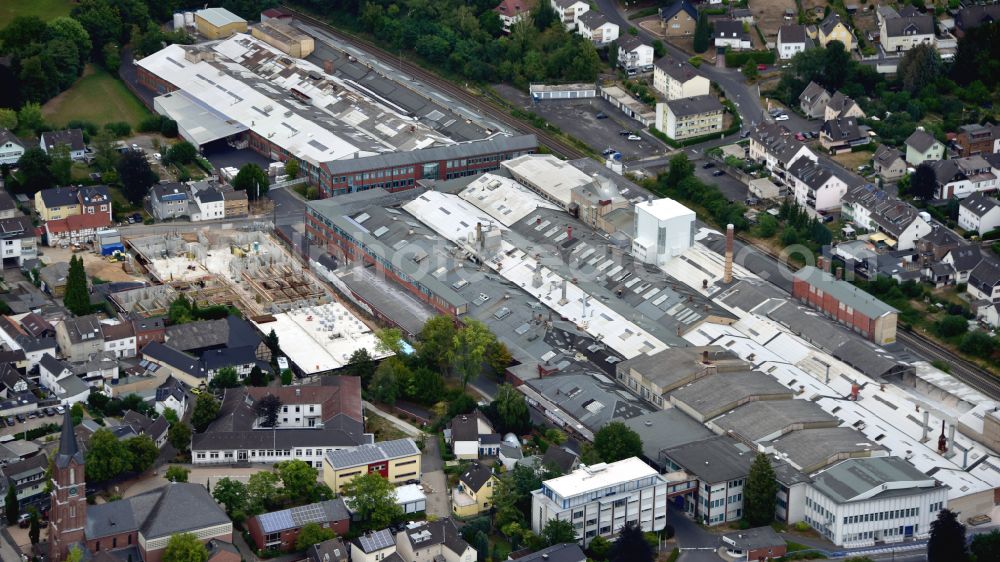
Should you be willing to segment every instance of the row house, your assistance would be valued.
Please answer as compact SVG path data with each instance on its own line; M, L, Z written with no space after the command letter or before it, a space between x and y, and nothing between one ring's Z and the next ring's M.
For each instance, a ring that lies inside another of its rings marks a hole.
M855 101L838 90L831 96L824 109L824 120L828 121L840 118L842 119L851 118L865 118L866 114Z
M755 161L761 163L778 178L785 178L787 169L795 162L802 158L815 162L819 157L804 144L796 140L788 128L776 123L770 123L764 122L753 129L749 136L749 157Z
M78 317L70 317L55 326L57 342L63 355L71 362L83 362L87 360L93 355L103 351L104 341L102 326L99 315L94 314Z
M112 207L110 194L107 186L103 185L83 187L61 187L39 190L34 197L35 209L42 221L49 221L62 219L76 215L106 216L109 225L112 219Z
M88 244L98 239L100 233L111 229L113 223L109 216L102 214L97 215L91 214L81 214L46 222L44 228L47 245L51 247L59 246L64 247L73 244Z
M849 188L859 184L858 180L849 176L846 170L836 165L824 162L813 161L807 158L799 158L788 169L788 183L795 196L796 203L803 207L809 207L817 211L830 211L841 207L841 200Z
M960 158L930 162L935 173L937 186L934 197L938 199L965 198L975 193L996 190L998 186L997 172L988 161L979 155Z
M959 206L958 225L965 230L984 234L1000 227L1000 201L981 192L977 192L962 200Z
M914 206L869 184L865 184L849 190L842 200L842 216L850 221L856 226L870 232L883 232L896 240L896 250L910 250L916 248L916 242L931 232L932 228L930 224Z

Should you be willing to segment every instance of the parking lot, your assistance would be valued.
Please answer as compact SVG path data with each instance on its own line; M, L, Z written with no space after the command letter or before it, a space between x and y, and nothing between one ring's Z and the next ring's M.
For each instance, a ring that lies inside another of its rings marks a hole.
M710 168L703 168L708 160L699 160L695 162L695 176L706 183L716 185L724 196L729 200L735 202L744 202L748 195L748 186L736 178L728 174L724 173L716 175L721 170L717 164Z
M5 435L13 435L27 431L48 424L53 423L59 425L61 421L58 414L51 417L41 414L41 417L29 418L25 415L26 421L22 422L15 420L14 425L7 425L5 417L3 421L3 426L0 430L0 436Z
M600 98L582 100L560 100L540 102L532 105L529 109L571 136L583 141L596 151L601 152L610 149L621 153L625 162L665 152L667 147L648 133L639 122L628 117ZM642 140L628 140L624 132L636 133Z

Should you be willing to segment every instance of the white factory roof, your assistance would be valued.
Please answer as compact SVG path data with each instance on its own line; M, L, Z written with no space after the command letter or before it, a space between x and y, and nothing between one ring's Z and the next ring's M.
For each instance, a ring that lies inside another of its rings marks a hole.
M202 60L193 62L185 57L186 49L180 45L171 45L137 62L139 66L166 80L231 120L248 128L261 137L316 165L325 161L373 155L377 152L366 150L308 118L306 112L312 107L292 100L264 82L254 84L242 78L251 78L252 73L239 64L250 51L249 45L256 49L271 48L245 34L237 34L225 41L214 43L207 47L219 55L214 62Z
M582 466L576 470L563 476L544 481L544 485L563 498L576 496L611 487L645 477L658 476L658 472L639 458L631 457L612 463L602 463L589 466Z
M557 313L580 327L599 341L628 359L644 353L652 354L667 348L667 345L597 299L592 298L581 287L541 264L525 250L514 246L503 239L497 254L486 261L486 265ZM476 223L489 224L499 221L458 196L439 192L428 191L403 206L406 211L447 239L467 249L473 248ZM596 267L602 273L612 266L614 260L609 259ZM566 287L566 300L562 301L562 289L564 282Z
M231 12L224 8L216 7L198 10L195 14L214 26L219 27L234 23L246 23L246 20Z
M273 315L274 321L254 321L255 325L266 335L273 328L281 343L282 352L306 374L310 374L340 368L346 365L354 351L364 348L377 359L389 355L377 351L378 339L368 327L340 303L331 303L323 305L303 308Z
M215 140L227 138L247 130L246 126L227 117L216 109L201 102L182 90L158 96L154 100L154 105L159 110L166 111L167 116L177 122L178 129L188 136L188 140L197 146L203 145Z
M403 505L424 500L426 500L426 496L421 489L420 485L416 484L407 484L395 488L395 495L397 504Z
M460 197L490 215L504 226L509 227L530 214L540 207L558 209L558 207L543 199L525 187L510 178L488 173L480 176L459 193Z
M636 208L642 210L659 221L667 221L675 218L686 217L694 218L695 212L675 200L668 198L662 198L636 204Z
M536 155L532 154L522 156L506 161L500 164L505 168L518 180L543 192L548 197L566 207L570 204L573 189L587 184L593 181L592 177L567 162L563 161L552 155Z

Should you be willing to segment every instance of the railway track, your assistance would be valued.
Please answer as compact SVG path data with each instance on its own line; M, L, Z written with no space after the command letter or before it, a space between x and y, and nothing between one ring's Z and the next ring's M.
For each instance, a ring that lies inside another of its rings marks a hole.
M579 149L554 136L547 131L510 115L505 109L486 99L475 95L430 71L414 63L404 60L364 38L334 28L321 20L285 5L285 9L301 20L322 29L331 35L359 46L386 65L395 67L455 98L476 108L488 116L512 129L535 134L539 141L553 152L566 158L581 158L589 156ZM1000 400L1000 379L986 371L918 334L901 330L897 334L900 343L929 359L946 361L951 367L951 375L993 398ZM775 254L741 237L741 241L777 263L783 263Z
M339 30L320 20L284 4L283 8L293 14L295 18L322 29L333 36L359 46L387 66L395 67L447 94L476 108L493 119L504 124L514 130L535 134L540 144L544 145L557 155L570 159L584 158L588 156L585 152L554 136L546 130L516 118L508 113L505 109L488 100L473 94L436 74L414 63L405 60L362 37Z

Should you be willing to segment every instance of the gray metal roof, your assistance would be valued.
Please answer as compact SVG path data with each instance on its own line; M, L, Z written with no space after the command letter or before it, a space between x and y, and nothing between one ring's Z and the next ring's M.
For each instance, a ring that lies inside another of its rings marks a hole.
M519 562L585 562L588 558L577 543L564 543L551 546L516 559Z
M763 439L771 438L804 427L837 427L841 421L825 411L817 404L807 400L791 399L789 400L764 400L751 402L741 406L713 420L713 424L745 441L754 442Z
M642 415L628 419L623 422L640 436L643 448L643 455L651 462L660 463L659 455L661 451L712 437L713 433L703 425L675 407L662 410L658 410ZM548 452L558 447L549 447Z
M749 448L726 436L717 436L712 438L698 441L665 450L661 454L688 472L696 476L704 483L713 484L746 477L755 455Z
M875 488L896 482L919 482L933 479L905 460L894 456L846 460L814 476L813 486L820 492L839 503L849 502L854 498ZM909 495L923 493L920 489L909 488L901 490L890 490L896 495Z
M419 455L420 451L413 440L409 438L380 442L369 445L364 445L351 450L339 450L326 453L326 461L337 470L341 469L370 464L375 462L400 458L412 455Z
M760 527L740 530L725 534L723 537L730 540L739 550L747 550L771 547L785 545L785 540L770 526Z
M897 309L886 304L860 289L843 280L838 280L832 275L813 266L806 266L794 273L794 278L802 280L832 296L840 302L857 310L862 311L871 318L876 318L893 313L898 313Z
M885 447L869 439L859 431L851 427L806 429L795 431L763 444L779 452L784 459L804 472L811 473L848 456L868 456L886 451Z
M720 373L700 379L671 393L671 400L683 403L707 420L731 408L752 400L771 400L781 398L791 399L794 394L793 390L779 383L773 376L753 371L740 373Z
M714 112L719 112L724 109L721 103L715 96L709 95L703 95L667 101L667 106L670 112L679 117Z
M499 136L489 139L403 152L395 152L365 157L324 162L321 166L333 176L399 166L409 166L423 163L465 158L497 153L515 151L533 152L538 146L537 138L533 135L521 135L517 136Z

